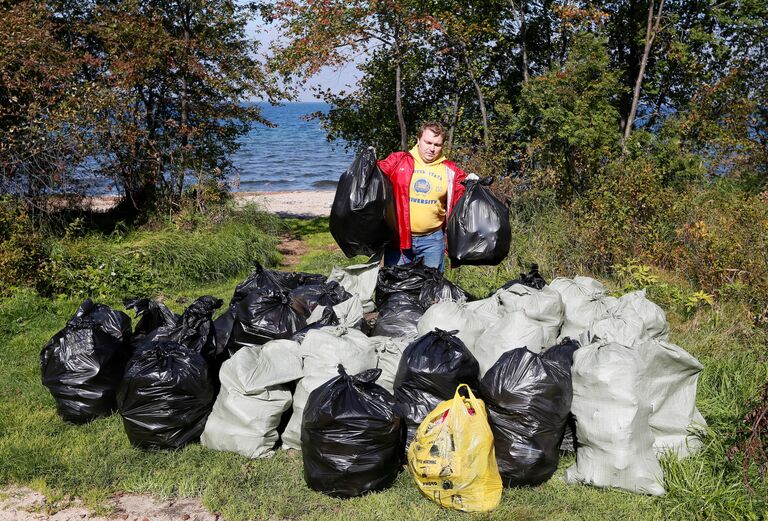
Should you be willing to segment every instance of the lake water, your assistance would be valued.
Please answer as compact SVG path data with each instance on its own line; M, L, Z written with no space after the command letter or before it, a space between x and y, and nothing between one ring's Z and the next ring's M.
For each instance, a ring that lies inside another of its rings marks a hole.
M233 191L269 191L334 189L340 176L354 159L354 151L345 150L345 142L337 141L330 143L326 140L326 133L317 120L306 120L309 114L319 111L327 112L329 104L318 102L298 102L275 106L259 102L264 117L276 125L273 129L257 124L248 135L241 137L241 147L232 157L234 164L240 171L239 180L232 179Z

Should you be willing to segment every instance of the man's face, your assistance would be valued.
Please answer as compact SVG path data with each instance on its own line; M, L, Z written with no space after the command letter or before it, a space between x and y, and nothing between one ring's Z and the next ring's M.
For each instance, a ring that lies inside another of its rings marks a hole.
M425 129L422 135L417 142L419 154L423 162L430 163L436 159L441 155L444 139L444 137L436 134L430 129Z

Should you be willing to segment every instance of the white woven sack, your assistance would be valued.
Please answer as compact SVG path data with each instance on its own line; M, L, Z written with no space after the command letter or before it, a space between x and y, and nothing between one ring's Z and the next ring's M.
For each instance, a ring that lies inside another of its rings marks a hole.
M352 297L332 307L334 312L339 321L339 325L351 328L357 327L363 319L363 308L360 299L358 295L353 294ZM308 325L316 322L321 319L326 306L317 306L310 315L307 320Z
M490 326L500 319L504 313L504 309L499 294L494 294L486 298L466 303L466 310L474 314L475 318L483 322L486 328Z
M239 350L223 364L220 372L221 388L201 438L201 444L213 450L232 451L250 458L271 456L278 438L277 429L283 413L290 408L292 401L291 392L287 384L302 377L302 370L298 343L287 340L275 340L260 346L247 346Z
M619 297L618 302L619 307L629 306L641 317L643 321L647 337L659 340L668 341L669 327L664 310L646 297L646 289L631 292Z
M663 473L653 449L654 437L649 424L650 409L646 389L648 384L644 370L645 364L636 350L616 343L599 344L595 343L575 351L572 369L573 397L571 412L575 415L579 447L576 454L576 464L566 470L564 481L571 483L581 483L602 487L616 487L633 492L660 496L664 494Z
M547 337L543 328L537 323L529 318L521 311L514 311L506 314L479 336L474 345L470 350L478 361L481 377L493 366L504 352L514 349L524 347L535 353L539 353L546 347L553 345L552 339Z
M369 338L359 330L339 326L310 330L301 345L301 354L303 362L303 377L298 383L293 398L293 413L282 436L283 448L301 449L300 439L303 411L310 393L330 379L338 375L338 365L342 364L348 374L356 374L364 370L376 368L377 359L374 347Z
M587 331L593 320L604 315L616 307L619 299L606 295L606 288L598 281L589 277L577 276L573 279L556 278L548 285L560 294L564 307L564 319L558 341L566 337L577 338Z
M417 332L420 337L438 328L447 331L458 330L457 337L462 340L467 347L471 349L477 338L486 330L486 322L475 313L467 309L467 304L453 301L442 301L430 306L417 323Z
M705 430L706 422L696 406L697 381L703 367L699 361L679 346L663 341L652 340L639 345L635 349L644 361L651 409L649 423L655 438L654 447L657 453L672 452L683 458L699 450L703 446L698 433Z
M643 320L635 311L632 307L626 306L619 306L613 310L594 320L588 329L590 342L598 338L605 342L614 342L631 347L648 340Z
M352 265L344 267L334 266L328 278L329 281L336 281L346 290L351 294L359 296L364 312L371 312L375 310L375 304L373 300L376 285L378 277L379 265L379 261L373 263Z
M403 352L412 340L408 338L392 338L384 336L374 336L369 338L374 347L377 357L377 368L382 370L380 377L376 381L377 384L383 387L391 393L393 393L394 381Z
M522 311L530 318L540 323L552 337L556 339L563 323L564 309L562 299L559 293L546 285L541 289L532 288L521 284L516 284L508 288L501 289L497 292L505 312L514 311Z

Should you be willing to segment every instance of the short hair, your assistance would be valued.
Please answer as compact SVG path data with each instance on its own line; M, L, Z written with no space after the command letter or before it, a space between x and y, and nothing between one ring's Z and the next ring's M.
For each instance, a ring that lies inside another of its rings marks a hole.
M417 137L421 138L424 132L428 129L432 131L436 136L441 136L445 139L447 132L443 124L437 121L425 121L419 128Z

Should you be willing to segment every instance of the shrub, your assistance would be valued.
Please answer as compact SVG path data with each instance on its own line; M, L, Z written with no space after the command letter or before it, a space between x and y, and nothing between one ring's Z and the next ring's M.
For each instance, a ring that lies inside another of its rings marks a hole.
M671 207L676 196L675 191L662 185L659 173L649 163L642 159L613 161L608 167L600 183L585 196L575 202L573 208L579 229L580 249L590 267L598 271L610 271L611 266L630 258L657 262L668 254L668 246L675 227L669 220Z
M749 194L730 181L721 179L708 189L693 190L680 197L675 206L677 225L672 243L672 254L663 260L664 266L682 273L701 288L723 297L748 301L755 311L764 310L768 304L768 211L768 194Z
M155 294L160 290L185 288L237 275L247 271L257 262L267 266L276 264L280 257L276 249L280 224L279 218L250 207L214 224L199 224L191 231L180 229L173 223L163 225L155 224L160 229L132 231L123 236L116 234L110 237L94 234L75 239L66 237L51 242L48 248L48 258L44 264L45 282L40 288L44 294L105 297L112 296L122 297ZM186 227L190 222L185 220L182 226Z
M32 219L25 207L10 196L0 196L0 294L7 293L14 287L37 284L40 266L44 259L43 241L40 235L34 228Z

